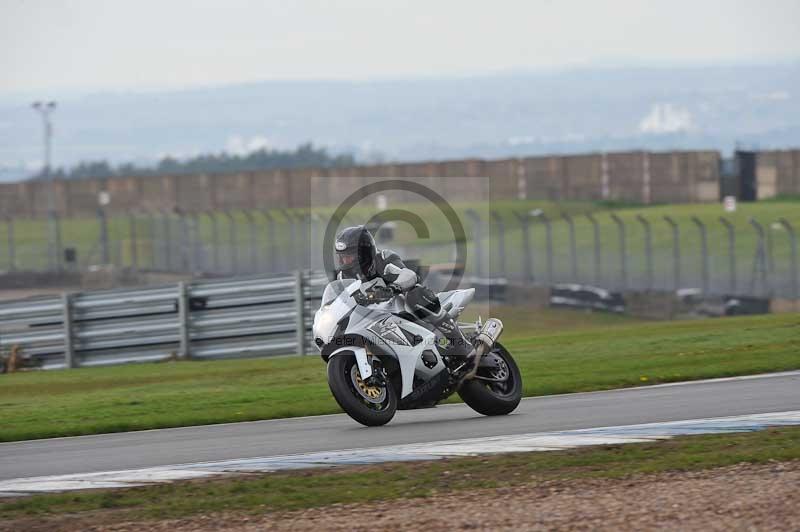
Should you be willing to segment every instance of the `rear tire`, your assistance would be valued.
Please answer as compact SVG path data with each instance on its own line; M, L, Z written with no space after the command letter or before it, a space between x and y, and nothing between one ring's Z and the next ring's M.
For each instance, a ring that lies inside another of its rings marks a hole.
M522 398L522 382L520 370L510 354L501 344L497 343L486 356L493 354L504 361L508 376L505 385L474 379L464 382L458 390L458 394L466 404L478 413L489 416L506 415L515 410ZM492 370L482 365L478 368L477 376L491 376Z
M396 413L398 400L390 379L386 377L381 386L385 392L380 403L374 403L367 400L357 389L357 384L353 382L354 370L357 374L357 370L355 356L337 355L329 359L327 367L328 384L332 394L339 405L348 415L356 421L366 426L379 426L388 423Z

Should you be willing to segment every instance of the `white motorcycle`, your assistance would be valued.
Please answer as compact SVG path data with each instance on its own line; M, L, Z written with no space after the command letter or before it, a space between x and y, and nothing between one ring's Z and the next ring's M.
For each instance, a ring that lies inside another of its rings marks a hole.
M407 306L403 295L393 293L381 279L365 282L353 279L332 280L324 290L321 306L316 312L313 325L314 340L327 366L328 383L333 396L346 413L361 424L375 426L386 424L392 419L397 409L414 409L434 406L455 392L474 410L485 415L504 415L513 411L520 402L522 394L521 374L511 355L497 340L502 331L502 322L493 318L472 324L459 323L459 327L476 348L476 360L468 362L465 356L449 353L448 342L442 333L430 324L417 319ZM455 320L474 296L474 289L463 289L438 293L438 297L443 309Z

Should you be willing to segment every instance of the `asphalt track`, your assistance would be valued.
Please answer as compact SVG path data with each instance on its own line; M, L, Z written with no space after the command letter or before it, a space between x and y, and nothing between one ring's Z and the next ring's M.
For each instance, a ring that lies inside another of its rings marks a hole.
M431 409L399 412L388 426L377 428L362 427L343 415L335 415L145 431L0 444L0 480L28 477L139 468L206 461L258 457L470 438L634 424L800 410L800 371L779 374L712 380L609 391L550 396L525 399L512 415L493 418L480 416L464 405L446 405Z

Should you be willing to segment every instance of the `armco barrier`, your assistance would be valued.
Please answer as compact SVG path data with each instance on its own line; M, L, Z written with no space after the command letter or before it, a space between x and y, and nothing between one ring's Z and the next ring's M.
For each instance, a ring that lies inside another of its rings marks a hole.
M599 310L608 312L619 313L625 312L625 303L622 293L611 292L601 288L586 285L572 284L558 284L551 287L550 296L550 305L553 307L562 307L589 310Z
M316 272L298 272L294 274L245 277L221 280L191 282L150 288L84 292L0 302L0 353L8 354L15 345L20 348L26 365L48 369L165 360L172 358L195 359L219 359L294 354L304 354L309 351L311 317L318 306L327 278Z

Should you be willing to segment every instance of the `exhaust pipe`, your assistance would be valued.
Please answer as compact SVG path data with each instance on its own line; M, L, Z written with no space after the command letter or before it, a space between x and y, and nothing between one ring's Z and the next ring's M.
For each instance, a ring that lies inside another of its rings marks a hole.
M475 361L473 367L464 377L462 381L474 378L482 357L486 352L490 351L501 334L503 329L503 324L499 319L493 318L489 318L483 325L476 338L478 345L476 349Z

